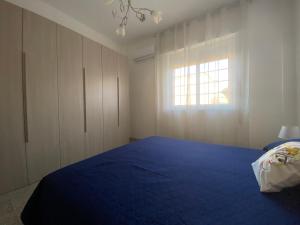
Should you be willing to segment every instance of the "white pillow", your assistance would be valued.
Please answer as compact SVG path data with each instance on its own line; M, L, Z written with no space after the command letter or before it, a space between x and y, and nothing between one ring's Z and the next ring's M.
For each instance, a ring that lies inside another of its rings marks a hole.
M300 142L287 142L272 149L263 155L256 161L252 163L252 167L258 183L260 187L260 192L278 192L287 187L292 187L300 184Z

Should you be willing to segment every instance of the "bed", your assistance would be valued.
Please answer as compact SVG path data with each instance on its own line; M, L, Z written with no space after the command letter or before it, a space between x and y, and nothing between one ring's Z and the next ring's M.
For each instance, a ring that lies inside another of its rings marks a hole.
M151 137L134 143L120 147L61 169L45 177L39 184L29 200L22 213L22 220L25 225L272 225L300 225L300 188L296 187L285 190L279 193L265 194L260 192L250 164L264 153L259 150L178 140L161 137Z

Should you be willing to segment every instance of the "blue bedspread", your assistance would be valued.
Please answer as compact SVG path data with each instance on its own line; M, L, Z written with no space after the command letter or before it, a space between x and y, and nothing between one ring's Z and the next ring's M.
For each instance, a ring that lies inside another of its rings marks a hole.
M185 141L159 137L152 137L116 149L72 165L46 176L40 183L27 204L22 214L22 219L25 225L300 225L300 188L295 188L288 189L280 193L266 194L260 193L250 164L264 152L255 150Z

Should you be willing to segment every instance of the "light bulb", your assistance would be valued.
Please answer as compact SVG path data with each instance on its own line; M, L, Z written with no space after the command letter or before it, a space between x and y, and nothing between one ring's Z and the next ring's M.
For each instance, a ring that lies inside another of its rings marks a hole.
M123 37L126 36L126 27L123 25L119 26L116 30L116 34Z
M121 35L121 27L118 27L116 30L116 34L119 35Z
M122 37L126 36L126 30L125 26L122 26L121 31L121 35Z
M158 11L152 11L151 16L152 14L153 21L157 24L159 24L161 22L162 18L162 12Z
M112 13L114 20L117 16L117 10L115 8L113 11L112 9Z
M105 4L108 5L112 4L114 1L115 0L104 0Z

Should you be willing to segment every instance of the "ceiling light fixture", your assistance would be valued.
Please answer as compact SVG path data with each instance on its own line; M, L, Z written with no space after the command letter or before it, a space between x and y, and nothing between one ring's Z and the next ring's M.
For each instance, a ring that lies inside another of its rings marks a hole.
M128 18L130 11L132 11L140 22L144 22L146 19L146 15L152 16L153 21L157 24L161 22L162 18L162 13L159 11L151 10L147 8L136 8L132 6L131 0L119 0L120 6L119 5L120 15L118 15L118 12L115 8L112 12L113 17L116 19L116 18L120 18L121 22L119 26L116 30L116 34L123 37L126 35L126 29ZM115 0L105 0L105 3L108 5L112 4Z

